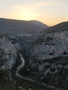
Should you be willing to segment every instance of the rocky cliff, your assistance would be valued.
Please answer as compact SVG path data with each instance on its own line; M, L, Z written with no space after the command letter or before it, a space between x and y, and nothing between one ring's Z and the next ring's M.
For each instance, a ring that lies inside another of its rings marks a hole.
M59 25L50 28L45 31L38 34L36 36L32 35L28 34L30 35L17 34L19 35L1 35L0 38L0 70L7 70L11 72L9 73L12 78L13 82L15 82L18 86L17 88L19 88L19 85L21 86L19 90L22 90L22 87L26 88L26 83L28 86L28 90L30 90L29 87L33 88L31 89L34 90L45 90L44 88L46 88L48 90L67 90L68 88L68 22L64 22L66 23L57 24ZM41 85L38 87L36 87L36 85ZM42 84L43 88L41 87L40 87ZM35 87L33 86L34 84L35 86ZM30 81L30 85L29 83ZM59 88L56 88L57 87Z
M17 51L13 44L11 43L7 37L3 36L1 36L0 39L0 68L5 69L11 69L14 64L15 64L17 56Z
M32 42L32 46L33 46L30 51L30 56L29 60L30 64L30 68L33 74L34 76L35 74L34 78L36 75L36 78L50 85L54 85L56 86L68 88L67 83L68 85L68 22L63 23L65 24L62 23L57 25L57 26L49 28L49 30L47 31L45 31L36 36L35 40ZM63 28L60 27L63 26Z

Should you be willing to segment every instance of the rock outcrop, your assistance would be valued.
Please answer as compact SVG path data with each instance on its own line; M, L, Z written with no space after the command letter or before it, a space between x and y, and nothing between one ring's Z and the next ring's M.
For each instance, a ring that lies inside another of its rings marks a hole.
M30 68L32 72L32 75L39 80L41 80L43 82L47 83L47 84L61 87L68 88L67 83L68 85L68 23L65 24L65 22L64 25L62 25L63 23L61 24L54 27L51 27L51 31L49 27L49 30L41 33L42 34L37 35L35 39L32 43L32 47L33 46L30 51L30 55L29 60ZM64 26L65 25L65 27L61 28L60 27L60 26ZM59 30L58 28L59 25Z
M44 86L49 85L62 88L68 89L68 22L66 23L62 23L56 26L49 28L49 30L36 35L34 40L34 36L26 35L25 36L19 35L7 35L9 36L1 35L0 38L0 69L7 70L11 70L12 66L14 69L14 73L18 72L17 73L17 76L21 76L21 78L26 80L27 81L38 81L42 83L40 84L46 85ZM55 89L58 90L60 89Z
M0 68L5 69L3 70L7 69L11 69L14 64L15 64L17 56L17 51L14 45L9 41L8 37L4 36L1 36L0 39Z

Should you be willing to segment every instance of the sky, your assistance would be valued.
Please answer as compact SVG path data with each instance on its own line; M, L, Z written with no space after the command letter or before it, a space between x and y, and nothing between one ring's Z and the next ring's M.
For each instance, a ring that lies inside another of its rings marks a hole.
M24 20L28 20L26 21L31 20L37 20L42 22L50 26L52 26L59 23L64 21L68 21L68 0L0 0L0 18L6 18L13 19Z

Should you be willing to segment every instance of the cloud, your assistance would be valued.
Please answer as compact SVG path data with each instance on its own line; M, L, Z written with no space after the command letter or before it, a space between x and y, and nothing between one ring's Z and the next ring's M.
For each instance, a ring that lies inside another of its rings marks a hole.
M50 6L54 5L54 4L50 2L51 3L47 2L45 2L43 3L32 4L20 5L15 5L11 7L14 9L20 10L24 10L24 9L33 11L38 9L38 8L46 6Z
M52 7L53 3L51 3L51 2L49 3L49 2L45 2L43 3L43 2L42 3L36 3L37 4L33 3L33 4L25 4L25 5L15 5L11 7L12 8L12 11L15 11L16 13L19 13L14 15L19 15L19 16L22 15L23 16L25 12L30 12L33 13L33 14L37 18L42 16L45 15L45 11L43 12L43 10L42 11L43 7L50 6L51 5ZM41 8L42 8L42 9ZM41 10L40 9L41 9ZM45 9L44 10L45 10Z

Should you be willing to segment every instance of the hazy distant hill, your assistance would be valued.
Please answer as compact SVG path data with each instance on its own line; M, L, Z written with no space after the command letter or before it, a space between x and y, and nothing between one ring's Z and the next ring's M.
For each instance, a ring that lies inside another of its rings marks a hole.
M6 19L0 18L0 33L24 33L22 32L27 33L36 33L41 31L48 27L48 26L38 21L32 20L34 21L30 21L16 20Z
M30 22L39 27L40 25L41 28L46 27L44 28L48 28L48 26L41 22L36 20L31 20Z

